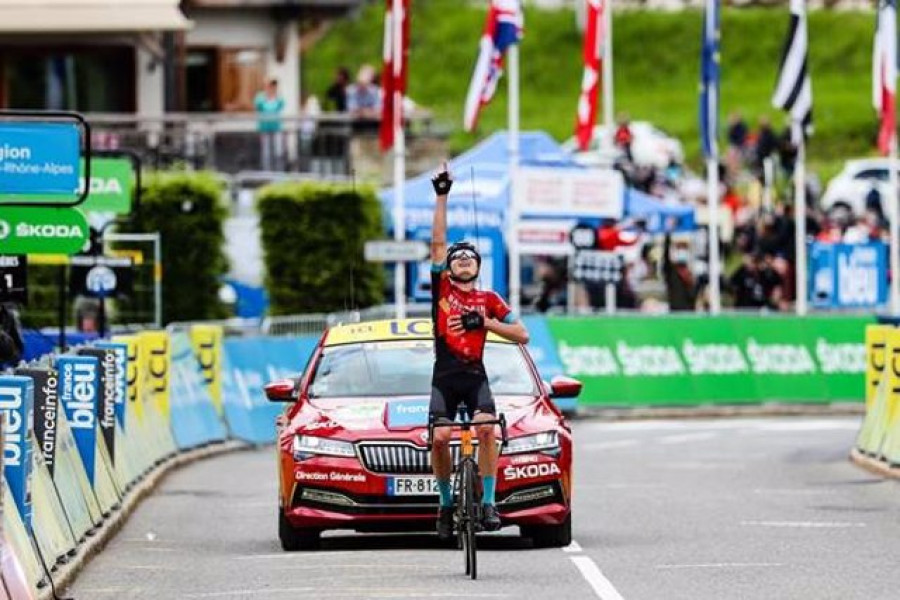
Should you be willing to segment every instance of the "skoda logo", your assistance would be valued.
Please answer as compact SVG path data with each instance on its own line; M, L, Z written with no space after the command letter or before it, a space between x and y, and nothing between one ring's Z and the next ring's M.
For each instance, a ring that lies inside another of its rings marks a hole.
M0 240L5 239L8 237L11 231L11 228L8 222L4 220L0 220Z

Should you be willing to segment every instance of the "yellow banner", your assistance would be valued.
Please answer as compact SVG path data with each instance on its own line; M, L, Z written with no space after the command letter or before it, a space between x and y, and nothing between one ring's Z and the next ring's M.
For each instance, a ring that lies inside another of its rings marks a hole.
M223 338L224 332L222 327L217 325L195 325L190 328L190 336L193 352L200 366L202 376L217 412L221 415L223 414L222 396L222 372Z
M127 382L128 386L125 423L129 422L129 414L134 414L138 423L142 424L144 420L143 399L143 372L141 360L141 345L137 336L115 336L113 340L127 345Z
M865 379L866 385L865 394L867 412L872 409L878 385L884 371L885 365L886 340L888 333L893 328L883 325L867 325L865 333L866 359L866 372Z
M168 335L165 331L143 331L139 335L141 346L141 363L144 367L145 382L147 386L146 393L149 400L154 403L167 422L170 418L169 395L170 362L171 350Z
M403 340L422 339L433 339L431 319L423 319L397 319L374 321L335 326L330 329L325 342L325 346L330 346L350 343ZM487 341L511 343L493 333L488 333Z

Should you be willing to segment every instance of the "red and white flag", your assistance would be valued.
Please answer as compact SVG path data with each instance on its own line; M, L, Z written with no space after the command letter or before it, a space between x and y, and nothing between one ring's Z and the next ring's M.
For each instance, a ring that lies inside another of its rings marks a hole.
M891 141L897 127L896 118L897 45L896 8L895 0L880 0L878 8L877 22L873 48L873 105L879 115L880 121L878 140L879 151L885 155L889 154Z
M409 32L409 0L386 0L384 29L382 83L382 112L379 133L381 150L387 150L393 147L395 130L403 126L403 100L407 87ZM400 104L395 103L395 92L399 92Z
M598 91L601 68L601 49L604 37L603 24L603 12L606 8L606 0L585 0L587 7L587 14L583 47L583 57L584 67L581 92L578 103L575 133L580 151L587 151L591 142L598 109Z
M466 99L464 110L464 130L470 132L474 130L482 107L490 102L493 97L503 71L503 59L509 47L519 42L523 34L524 20L520 0L491 0L490 6L484 30L479 43L479 51Z

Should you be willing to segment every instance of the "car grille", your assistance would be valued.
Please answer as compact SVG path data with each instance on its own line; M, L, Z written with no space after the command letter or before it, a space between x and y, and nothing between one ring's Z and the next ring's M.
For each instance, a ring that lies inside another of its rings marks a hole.
M373 473L396 474L428 474L432 472L430 452L426 448L404 443L389 444L385 443L363 443L358 444L359 454L364 467ZM460 445L451 443L452 464L457 464L460 456Z

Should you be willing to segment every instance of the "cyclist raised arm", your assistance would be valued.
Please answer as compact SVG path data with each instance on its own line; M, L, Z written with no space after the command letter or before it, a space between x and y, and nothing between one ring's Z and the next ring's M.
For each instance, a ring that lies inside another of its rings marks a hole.
M481 257L472 242L460 241L447 247L447 200L453 181L445 165L432 181L436 195L431 247L432 265L432 314L435 342L435 357L429 413L434 420L454 419L460 405L464 405L475 423L495 419L496 410L483 362L483 353L488 330L514 342L525 344L530 339L527 330L497 293L477 289L476 282L481 264ZM453 524L450 441L451 433L448 428L435 429L432 441L432 463L440 494L440 506L437 525L438 536L446 539L452 536ZM495 506L496 471L498 454L493 425L475 426L479 444L478 460L483 492L483 528L489 531L498 530L502 522Z

